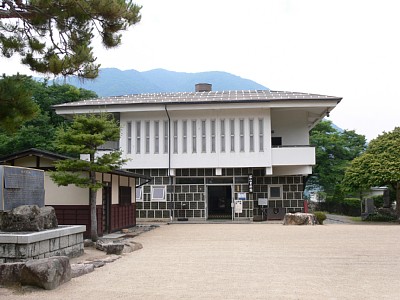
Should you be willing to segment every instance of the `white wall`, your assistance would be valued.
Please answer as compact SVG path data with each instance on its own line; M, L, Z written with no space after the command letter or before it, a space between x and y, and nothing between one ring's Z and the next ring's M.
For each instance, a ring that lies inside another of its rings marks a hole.
M306 111L285 109L286 110L275 110L273 109L271 113L271 123L273 132L272 137L282 137L282 145L309 145L309 138L308 123L307 119L308 115Z
M45 204L48 205L89 205L89 190L87 189L77 187L73 185L63 186L58 187L51 179L47 171L45 174Z
M271 157L270 136L271 130L269 109L242 109L233 109L181 110L170 110L171 126L169 139L171 150L171 168L244 167L271 166ZM144 113L140 112L121 113L121 122L122 128L120 144L125 156L130 160L123 168L168 168L169 154L164 152L164 138L163 121L169 121L165 111ZM196 121L197 152L193 154L192 143L192 120ZM159 153L155 154L155 123L159 121ZM235 151L231 151L230 121L234 119L235 132L234 139ZM206 121L206 152L202 151L202 120ZM221 140L221 120L225 120L225 152L222 151ZM141 121L140 130L140 154L137 154L136 139L137 130L136 121ZM145 153L146 147L146 122L150 123L149 140L149 153ZM263 119L263 151L260 151L260 132L259 119ZM212 141L211 125L215 120L215 152L212 151L211 145ZM253 123L253 132L254 150L250 152L250 119ZM128 133L127 126L129 121L131 125L131 153L128 155ZM174 121L178 121L177 142L178 147L175 154ZM244 150L240 149L241 142L240 131L241 120L243 120L243 127ZM184 143L183 130L185 120L187 125L186 140L186 153L183 148Z

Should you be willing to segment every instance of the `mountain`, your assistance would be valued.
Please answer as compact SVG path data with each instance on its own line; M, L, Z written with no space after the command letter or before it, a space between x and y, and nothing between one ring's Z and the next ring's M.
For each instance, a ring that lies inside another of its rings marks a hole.
M100 96L115 96L133 94L167 92L189 92L194 91L195 83L212 83L212 91L235 90L246 90L269 89L251 80L242 78L238 76L225 72L214 71L210 72L190 73L169 71L162 69L157 69L141 72L134 70L128 70L124 71L114 68L101 68L98 77L94 80L87 80L83 81L74 76L67 78L65 82L75 86L96 92ZM64 79L55 79L59 83L64 83Z

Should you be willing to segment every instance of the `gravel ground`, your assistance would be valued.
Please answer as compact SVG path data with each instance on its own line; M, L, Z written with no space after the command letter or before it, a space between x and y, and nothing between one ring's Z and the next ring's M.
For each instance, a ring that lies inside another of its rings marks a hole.
M52 291L30 289L16 290L0 289L0 299L68 299L263 299L400 299L400 278L398 274L400 267L400 244L399 225L363 225L329 224L321 226L285 226L278 224L252 224L184 224L162 225L154 230L142 234L133 239L143 245L143 249L125 255L120 259L84 276L76 278Z

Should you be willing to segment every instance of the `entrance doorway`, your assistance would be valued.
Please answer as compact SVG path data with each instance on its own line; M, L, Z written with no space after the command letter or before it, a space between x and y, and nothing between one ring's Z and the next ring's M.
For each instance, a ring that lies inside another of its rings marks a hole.
M232 219L232 209L231 205L232 199L232 188L229 184L228 186L208 186L208 192L207 196L208 202L208 219Z

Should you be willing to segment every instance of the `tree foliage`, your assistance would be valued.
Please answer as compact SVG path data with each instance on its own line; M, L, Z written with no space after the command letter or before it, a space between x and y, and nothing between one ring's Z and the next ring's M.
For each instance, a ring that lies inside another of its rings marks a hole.
M397 190L397 200L398 214L400 211L400 132L400 127L396 127L392 132L385 132L370 142L364 154L354 160L346 171L344 179L344 184L350 188L362 190L375 186L382 186L389 185L395 190Z
M307 183L308 189L313 187L318 189L322 188L328 195L332 195L338 192L337 187L341 184L346 168L353 159L361 154L365 150L366 144L365 136L357 134L353 131L344 130L342 132L333 127L332 122L324 120L315 126L312 130L310 136L310 143L316 146L316 164L313 170L313 174L309 179Z
M96 172L108 172L120 168L125 161L121 157L121 151L114 151L98 156L95 155L99 147L109 141L115 141L119 139L120 135L120 128L118 123L108 114L100 115L79 115L75 116L72 123L68 126L59 128L56 135L56 145L63 153L85 154L89 154L89 160L70 159L57 161L55 165L56 171L51 173L52 180L59 185L66 185L73 184L79 187L89 188L90 194L91 224L91 236L93 241L97 240L96 194L96 191L102 187L102 183L96 179Z
M3 56L10 57L16 53L22 57L22 63L29 66L31 70L41 73L49 73L57 75L77 75L83 78L95 78L98 74L99 65L95 63L96 59L93 54L91 44L96 32L100 35L103 45L107 48L117 47L121 42L121 32L140 21L140 7L130 1L120 0L0 0L0 40L0 49Z
M58 151L54 146L52 142L54 139L56 128L65 122L64 118L55 114L51 105L98 97L95 93L91 91L80 89L70 85L61 85L55 84L49 85L47 81L42 82L38 82L29 77L24 76L24 90L29 92L30 98L26 100L28 105L34 104L37 110L33 118L20 124L13 124L14 129L12 133L2 124L3 116L0 119L0 156L7 155L11 153L31 148L36 148L51 151ZM0 115L12 115L9 111L22 108L24 104L20 104L17 108L11 108L12 105L7 105L0 100ZM9 84L13 84L10 80L5 82ZM0 80L0 86L2 86L2 80ZM17 76L12 76L13 80Z
M0 127L9 132L13 132L26 121L31 119L38 113L39 109L38 105L32 101L32 92L29 88L30 77L18 74L14 76L3 76L0 80Z

